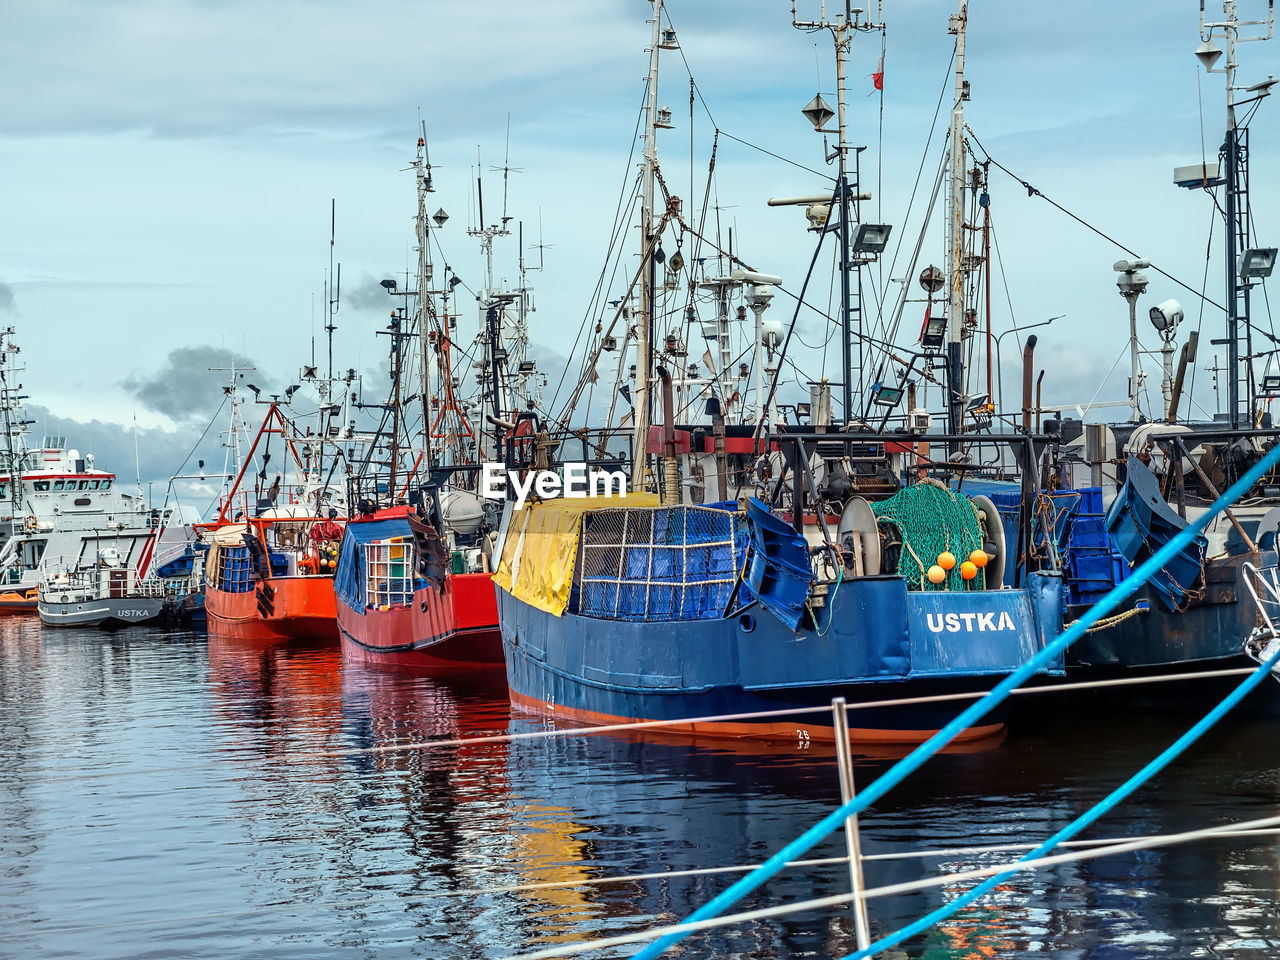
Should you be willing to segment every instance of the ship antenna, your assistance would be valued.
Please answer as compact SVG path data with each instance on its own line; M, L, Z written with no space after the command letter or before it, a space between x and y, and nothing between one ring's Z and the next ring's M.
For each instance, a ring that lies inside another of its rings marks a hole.
M328 377L331 381L333 377L333 334L336 329L334 321L340 305L340 278L341 264L337 264L336 275L334 269L334 253L336 230L336 200L331 198L331 227L329 275L331 285L328 291L332 294L327 300L327 312L325 329L328 336Z
M482 231L485 227L483 212L482 171L479 145L477 145L477 195L478 217L478 228Z

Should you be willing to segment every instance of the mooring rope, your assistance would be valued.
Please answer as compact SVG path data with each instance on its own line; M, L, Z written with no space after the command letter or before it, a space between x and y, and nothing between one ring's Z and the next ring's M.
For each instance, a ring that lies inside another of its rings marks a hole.
M612 733L654 730L677 725L694 725L745 719L809 715L830 713L831 706L819 706L749 713L717 715L675 720L642 721L554 728L526 732L402 742L371 747L356 747L312 751L268 759L288 765L297 765L318 760L337 759L437 748L451 748ZM1242 667L1100 680L1055 682L1012 690L1009 694L1018 696L1106 689L1116 687L1224 678L1250 674L1254 668ZM102 771L84 771L42 778L41 783L80 782L90 779L148 776L220 767L233 757L222 757L204 762L169 767ZM845 709L852 711L875 708L920 705L978 700L987 695L986 691L965 692L849 703Z
M1061 842L1074 836L1104 815L1162 770L1239 703L1250 691L1270 675L1272 669L1280 660L1280 644L1275 653L1265 660L1229 694L1194 725L1165 750L1103 799L1022 858L1024 862L1046 856ZM996 874L949 903L848 957L844 960L859 960L870 957L927 929L983 895L1013 874L1011 869Z
M865 899L912 893L996 874L1002 876L1106 856L1175 845L1280 824L1280 815L1267 818L1117 843L1107 846L951 873L942 876L904 882L866 890L860 896ZM831 907L844 906L859 898L858 894L846 893L698 920L687 920L678 924L574 944L564 944L538 951L510 956L503 960L550 960L647 941L660 934L664 939L747 922L774 918ZM643 956L647 951L641 951L636 957Z
M534 893L544 890L587 887L747 872L761 865L753 863L597 877L585 877L559 881L535 881L413 894L402 894L351 900L330 901L313 903L314 908L354 909L396 904L406 905L458 898L471 898L508 893ZM17 938L71 934L126 928L148 927L297 911L297 902L288 901L243 908L180 916L61 927L50 927L33 924L27 929L9 935ZM1034 849L1038 845L1029 843L992 845L900 851L863 856L863 860L891 860L981 855ZM1179 834L1161 834L1062 842L1060 846L1087 849L1101 849L1138 841L1169 840ZM1280 835L1280 829L1234 824L1214 829L1214 838L1257 838ZM795 861L787 864L788 868L842 866L848 863L848 855ZM948 882L956 874L949 874L942 879ZM863 895L880 894L878 890Z

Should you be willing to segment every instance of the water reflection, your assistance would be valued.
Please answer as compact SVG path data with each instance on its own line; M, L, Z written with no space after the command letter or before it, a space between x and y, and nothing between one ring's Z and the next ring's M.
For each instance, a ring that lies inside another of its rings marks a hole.
M12 956L110 957L494 957L678 919L729 885L726 875L578 885L619 875L760 862L817 820L840 801L831 747L680 738L651 732L433 746L428 742L542 728L539 721L511 715L500 673L439 678L346 663L330 644L263 646L178 633L66 631L41 635L34 621L0 621L0 934ZM1015 879L896 953L911 958L1115 958L1213 956L1246 960L1276 956L1277 849L1271 839L1220 841L1082 862ZM1042 839L1099 799L1184 730L1186 720L1142 711L1091 712L1066 704L1020 716L1005 741L936 758L862 817L864 850L872 854ZM1091 836L1168 832L1273 813L1280 795L1276 721L1248 719L1215 730L1164 776L1097 826ZM848 913L832 911L740 927L687 940L683 957L809 957L842 955L854 949ZM1005 861L1009 854L945 853L867 863L867 883L876 886ZM848 876L839 865L787 871L743 907L845 892ZM958 886L877 900L870 906L873 929L886 933L961 892ZM857 780L865 785L896 757L861 756ZM495 887L557 880L572 886L500 893ZM838 835L811 855L839 856L844 844Z

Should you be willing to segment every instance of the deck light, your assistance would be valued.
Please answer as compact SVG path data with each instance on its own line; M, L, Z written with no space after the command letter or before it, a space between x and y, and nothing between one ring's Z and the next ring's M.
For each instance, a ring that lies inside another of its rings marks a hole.
M945 316L930 316L926 322L922 342L923 346L927 349L936 349L940 347L945 339L947 322Z
M887 245L892 226L885 224L864 224L859 225L853 247L853 253L863 253L878 254L884 251Z
M1271 276L1276 262L1277 254L1277 248L1250 248L1245 251L1242 257L1240 275L1242 279L1248 279L1255 278L1264 279Z
M883 383L878 382L872 386L872 402L877 405L889 407L895 407L900 403L903 393L901 388L884 386Z

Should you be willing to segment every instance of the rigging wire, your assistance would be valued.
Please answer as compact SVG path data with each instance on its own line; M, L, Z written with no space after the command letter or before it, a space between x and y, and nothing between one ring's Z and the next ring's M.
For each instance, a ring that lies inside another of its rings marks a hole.
M1135 258L1140 256L1127 246L1053 200L1028 182L1012 172L995 159L975 135L970 127L966 125L966 130L989 162L1018 182L1028 193L1028 197L1039 197L1089 230ZM1150 268L1217 309L1225 311L1225 308L1149 260Z

